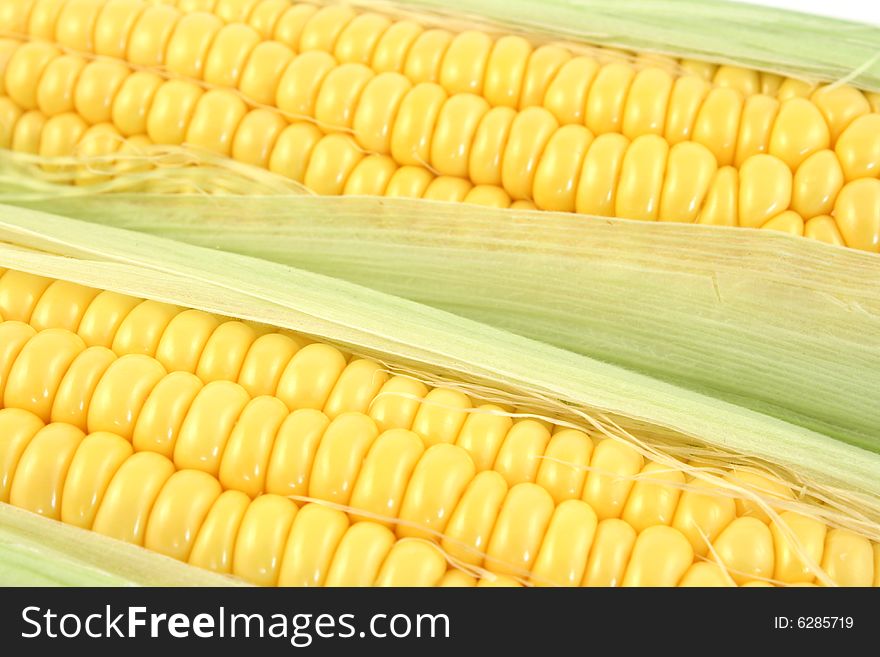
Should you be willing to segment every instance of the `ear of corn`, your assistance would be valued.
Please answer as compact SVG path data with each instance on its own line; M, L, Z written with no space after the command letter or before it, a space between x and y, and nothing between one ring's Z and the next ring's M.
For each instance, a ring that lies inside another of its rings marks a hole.
M439 583L448 567L443 551L469 564L474 554L465 550L471 532L481 526L473 514L492 497L489 476L503 486L495 521L483 558L472 564L486 569L483 579L499 576L540 583L584 583L605 581L626 585L669 585L703 576L701 566L690 575L695 550L705 551L702 535L687 529L696 521L711 541L723 565L738 584L757 579L773 579L777 576L775 552L779 552L779 576L793 578L801 552L785 557L787 529L779 529L775 535L750 510L748 496L742 500L735 515L747 514L735 520L729 516L717 526L701 519L701 498L678 488L686 480L681 470L665 475L666 467L683 468L646 443L637 443L659 461L642 466L640 453L610 437L578 457L578 432L557 431L552 438L544 426L527 418L507 425L506 436L492 448L494 464L478 476L474 463L482 463L478 445L490 438L485 429L467 428L470 422L461 415L453 421L453 407L469 408L470 402L461 407L462 393L452 389L415 392L424 399L420 410L388 413L378 410L394 403L394 392L384 405L374 405L383 398L385 376L376 379L377 371L365 360L351 360L347 366L342 356L329 385L321 386L322 377L302 379L298 373L303 367L314 373L331 365L333 349L317 343L289 351L294 356L277 381L276 388L263 391L276 395L281 412L276 423L282 426L274 441L283 441L284 426L299 417L297 409L320 409L332 419L316 437L307 489L277 488L249 503L247 498L265 490L260 484L236 474L249 472L249 458L259 459L260 430L246 431L252 415L255 427L268 421L276 411L268 411L271 397L259 397L248 403L248 394L231 380L220 378L206 385L199 383L188 411L178 417L179 435L170 451L142 439L150 430L141 428L142 422L152 423L153 413L166 414L161 407L165 386L180 390L183 373L210 368L212 339L222 340L229 330L208 315L179 310L150 301L138 305L108 293L99 293L60 282L54 283L14 272L6 272L0 280L0 295L7 320L0 328L18 355L7 355L3 362L3 409L0 418L13 451L13 475L4 475L9 501L13 504L142 545L151 550L218 571L235 574L257 584L352 583L365 576L370 584ZM98 226L78 225L77 239L60 236L74 226L70 220L19 210L15 220L3 220L3 240L22 246L1 246L2 264L49 274L64 268L66 278L93 284L113 273L114 289L124 292L151 290L151 296L169 303L198 298L200 307L289 326L295 316L297 327L309 326L315 334L344 340L357 350L380 350L400 363L448 372L453 368L480 379L504 372L505 385L524 386L523 391L553 390L564 380L548 381L570 367L584 368L580 379L613 376L619 383L626 377L633 388L617 402L632 410L635 394L654 399L653 417L660 418L662 411L656 404L666 394L695 419L694 411L703 403L714 417L728 422L712 440L713 448L729 447L739 419L739 439L745 441L749 428L762 434L746 451L772 453L773 464L796 464L801 474L809 471L783 436L795 428L731 408L721 402L698 398L640 377L625 376L597 363L565 354L533 344L542 365L520 380L514 372L517 366L529 368L530 358L521 358L517 365L498 366L506 357L505 348L521 348L520 340L484 329L480 341L492 334L501 340L489 351L472 352L470 358L456 352L473 350L473 338L452 340L449 327L435 328L438 319L465 327L466 322L376 293L358 292L340 282L288 269L284 289L271 302L262 300L270 289L282 287L270 283L277 265L185 246L174 256L157 257L166 242L148 237L131 246L122 244L126 234ZM840 495L838 503L846 506L856 501L837 486L858 484L868 491L873 462L841 444L818 435L809 443L801 432L795 431L813 471L799 507L817 518L829 512L808 504L811 494ZM823 568L839 583L862 584L873 577L872 547L864 538L837 532L808 569ZM415 443L435 444L414 460L393 498L400 500L397 515L369 504L371 486L396 479L373 470L389 460L381 451L401 449L393 446L406 435L405 429L412 429ZM384 557L367 576L346 569L348 544L368 546L381 535L391 536L381 524L389 521L396 530L397 539L382 543ZM599 560L605 539L598 539L612 530L606 521L617 518L638 537L615 568L601 560L591 567L588 554ZM572 415L560 406L554 411L611 433L632 421L619 412L614 425L586 414ZM557 459L573 465L582 460L595 470L580 478L580 483L563 483L570 475L549 466ZM29 388L34 382L33 371L47 372L51 398L35 405ZM407 346L409 332L421 334L420 343L427 346L433 338L444 341L443 358ZM82 397L88 414L79 420L65 412L68 389ZM585 389L556 398L568 399L585 413L595 401L595 389L588 400ZM620 490L603 479L606 471L641 476ZM236 533L213 536L213 527L221 528L235 508L241 519ZM213 406L240 412L235 430L225 417L226 413L205 415L200 408ZM77 499L92 500L91 487L99 491L100 507L83 516ZM102 463L117 451L105 449L112 443L125 447L130 439L137 454L131 457L131 446L119 452L110 471ZM643 436L660 433L660 426L651 429L648 415L631 426ZM387 313L395 305L405 320L390 331L389 322L393 314L376 313L381 303ZM236 563L222 560L224 541L235 539ZM240 271L244 266L253 282L246 285L232 283L236 275L221 272ZM148 514L149 520L130 526L142 528L133 534L129 528L131 514ZM834 560L844 552L860 566L848 569ZM837 485L830 461L848 459L848 467L839 471ZM374 318L381 315L383 327L360 320L367 307ZM787 446L783 457L766 438L775 431L777 444ZM852 527L871 536L871 524L862 519ZM768 484L757 483L758 499L765 499ZM352 449L354 436L363 435L363 448ZM355 333L344 326L357 317L359 328ZM266 570L260 564L271 558L277 569ZM834 522L851 522L844 515L830 514ZM288 500L273 491L304 499L302 503ZM387 424L395 417L406 417L403 425ZM665 554L663 570L652 554ZM238 444L247 435L250 448L243 450ZM866 475L860 479L857 459L864 465ZM219 453L220 461L205 460L205 455ZM606 397L600 408L614 412ZM632 458L630 453L640 461L632 466L622 465ZM563 564L579 564L572 575ZM824 453L830 462L816 468ZM522 517L532 517L533 524L520 524ZM663 440L677 442L666 429ZM328 298L350 300L327 305ZM88 258L75 266L77 253ZM274 467L270 461L265 471L270 478ZM454 421L453 433L441 428ZM327 541L326 552L309 546L322 545ZM30 230L39 221L40 236ZM241 402L233 402L232 393L242 395ZM685 470L700 479L700 470ZM205 527L205 538L193 528ZM75 325L83 339L70 332ZM17 442L19 433L26 439L19 447ZM521 553L531 555L526 561L519 561ZM208 272L213 280L209 283L202 280ZM437 525L432 518L449 518ZM379 450L371 461L369 449ZM374 421L382 420L383 434ZM96 332L96 328L105 325L112 328ZM58 498L63 507L50 506ZM21 337L12 339L13 327ZM540 457L552 459L541 466ZM68 254L62 260L52 253ZM299 276L298 286L288 287ZM109 351L103 344L109 344L117 355ZM198 357L187 356L193 348ZM167 452L174 462L160 455ZM42 429L37 425L52 420ZM365 533L378 532L370 539ZM242 368L237 376L247 376Z
M215 14L161 4L63 1L48 17L25 2L9 21L14 28L4 46L4 136L0 145L37 156L46 175L65 173L79 185L94 185L127 168L116 156L149 145L149 152L182 146L289 183L323 195L387 195L657 221L670 221L770 229L876 252L880 246L880 138L876 137L880 120L864 90L838 83L818 86L742 68L721 65L706 81L698 68L656 55L584 50L578 43L539 45L516 35L498 36L490 30L434 29L337 4L309 10L291 7L281 15L271 5L272 25L247 25L257 6L230 13L223 4L209 7ZM71 157L81 166L61 168L49 162ZM120 34L125 47L103 42L106 34ZM852 51L869 34L853 35ZM401 28L415 40L397 41Z

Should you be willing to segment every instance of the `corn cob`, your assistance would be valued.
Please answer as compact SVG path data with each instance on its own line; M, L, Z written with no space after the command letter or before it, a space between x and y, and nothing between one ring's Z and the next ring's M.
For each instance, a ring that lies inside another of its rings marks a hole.
M462 393L387 374L377 362L345 356L335 348L236 321L10 270L0 276L0 333L4 347L0 364L0 464L0 501L137 544L205 568L235 574L257 584L366 584L467 585L495 583L546 585L725 585L767 580L788 584L814 582L819 566L831 581L843 585L875 585L875 547L866 539L788 510L772 516L748 498L737 498L644 458L635 448L611 439L595 441L583 432L530 419L513 420L501 407L475 404ZM729 470L727 481L752 486L782 503L794 496L783 483L746 471ZM371 554L366 563L355 565L352 554ZM466 572L447 569L447 558Z
M117 152L138 153L147 143L191 145L278 173L318 193L403 196L527 209L533 208L647 220L668 220L768 228L871 251L880 250L880 118L864 93L845 85L819 88L736 67L703 67L687 61L671 72L643 57L641 62L605 61L606 55L576 55L558 46L533 47L519 36L493 38L473 30L456 35L335 5L319 8L305 4L183 4L182 10L143 3L63 0L51 16L26 3L14 4L9 23L20 36L54 41L3 42L7 60L1 145L49 157L76 154L109 162ZM82 184L102 179L92 171L76 176ZM90 39L62 24L89 26ZM193 10L208 7L218 15Z

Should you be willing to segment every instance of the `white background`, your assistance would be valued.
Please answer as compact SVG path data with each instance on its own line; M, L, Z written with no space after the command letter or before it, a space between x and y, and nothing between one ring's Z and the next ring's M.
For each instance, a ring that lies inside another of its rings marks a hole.
M880 0L745 0L753 4L757 4L777 7L792 10L874 24L880 26ZM880 50L880 43L877 48Z

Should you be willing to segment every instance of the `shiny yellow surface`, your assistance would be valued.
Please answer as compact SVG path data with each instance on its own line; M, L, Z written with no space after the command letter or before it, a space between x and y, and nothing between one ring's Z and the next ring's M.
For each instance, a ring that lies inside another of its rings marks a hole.
M3 402L4 407L22 408L35 414L45 422L49 421L54 398L64 375L74 360L85 347L83 341L73 333L60 329L46 329L27 341L18 353L5 379Z
M74 110L74 94L77 88L77 82L86 64L86 60L78 55L67 54L56 58L48 64L39 79L36 96L37 106L44 115L51 116Z
M699 481L690 481L689 488L682 491L671 525L681 532L690 542L696 555L705 556L721 531L735 519L737 513L735 499L713 493L713 486Z
M125 440L111 433L93 433L86 437L78 446L64 480L64 489L61 495L61 512L60 519L64 522L90 530L107 487L121 465L132 453L131 445Z
M773 537L768 526L756 518L750 517L739 517L732 521L720 534L713 544L713 550L720 564L727 569L734 581L740 584L752 579L768 579L773 577L775 561Z
M676 79L673 85L667 110L664 134L670 145L689 140L692 136L698 113L705 97L709 91L710 85L701 77L693 75L686 75Z
M684 587L722 587L733 586L732 581L721 567L714 563L702 561L697 561L686 572L677 586Z
M300 408L324 408L341 374L346 368L346 363L340 352L330 346L316 343L306 346L293 355L282 374L275 394L292 410Z
M534 186L534 199L537 206L543 209L567 212L575 212L578 178L582 164L593 138L592 132L580 125L565 125L554 133L544 150L535 175Z
M12 408L0 409L0 502L8 503L10 490L14 475L22 454L33 438L44 426L40 419L28 412Z
M673 87L673 77L663 69L650 67L637 72L628 93L621 132L631 140L641 135L650 134L663 135L667 106Z
M469 179L478 185L491 185L500 186L502 181L501 166L512 122L517 114L513 109L506 107L494 107L484 114L470 145L470 155L468 165Z
M771 155L758 154L748 158L741 167L739 175L739 190L738 209L739 225L749 227L760 227L769 219L786 210L791 203L792 191L792 173L783 161Z
M880 180L864 178L847 183L838 194L832 215L847 245L851 247L875 253L880 252Z
M313 504L308 504L299 511L294 519L282 560L278 583L281 586L322 586L325 582L333 555L341 539L349 527L349 521L344 512Z
M282 111L287 119L293 119L310 116L314 116L315 107L321 86L326 77L335 65L335 61L330 55L320 52L312 52L295 57L285 70L279 82L276 94L276 102L278 109Z
M373 71L363 64L350 63L340 65L332 69L324 79L315 101L314 117L319 127L326 132L350 129L353 124L355 113L355 108L366 85L375 75Z
M310 497L327 500L339 504L348 504L364 458L370 447L378 436L378 429L369 417L356 413L345 413L332 420L323 435L317 449L311 469L308 493Z
M450 94L465 93L481 94L488 56L492 46L492 40L487 34L474 30L467 30L455 35L444 54L440 71L439 82Z
M135 454L124 462L111 480L96 514L92 530L108 536L139 545L143 545L147 522L154 503L166 481L171 477L175 470L173 463L163 456L150 452L141 452Z
M821 113L829 128L831 145L834 144L842 133L855 119L872 111L871 106L865 94L849 85L841 84L818 89L810 96L810 100L814 103Z
M391 519L397 518L414 469L424 453L424 448L421 438L416 434L405 429L390 429L379 436L371 446L364 460L351 496L350 504L354 509L365 512L362 517L388 526L393 528L394 524Z
M627 150L622 162L620 176L615 197L614 216L642 220L658 220L661 198L669 148L668 143L661 137L654 135L643 135L632 142Z
M505 36L498 39L493 46L486 67L483 88L483 95L492 106L500 106L517 107L519 102L522 83L532 50L531 46L527 40L518 36Z
M830 529L827 533L825 540L824 552L821 567L835 583L841 586L872 586L874 578L874 557L871 545L869 541L848 531L840 529Z
M549 491L557 504L567 500L580 498L594 449L593 441L581 431L570 429L563 429L553 434L545 449L537 473L536 482Z
M206 473L192 470L179 470L170 477L161 490L151 510L145 533L144 547L182 561L187 561L200 527L211 507L223 490L217 480Z
M876 112L864 115L857 118L843 131L834 148L839 159L847 181L852 181L859 178L880 176L880 140L877 136L880 129L880 113Z
M795 212L789 210L779 214L767 221L762 227L763 229L772 230L788 233L797 236L802 236L804 232L804 222L802 217Z
M370 586L376 581L381 567L395 542L395 537L389 529L371 522L356 522L344 535L338 545L325 580L325 586Z
M599 69L597 62L592 57L575 57L562 64L548 85L543 97L542 105L554 115L561 125L572 124L584 125L588 95L593 81Z
M529 572L537 557L542 540L554 511L553 499L548 492L539 486L529 483L521 483L511 488L501 507L498 517L486 550L486 565L495 573L520 577Z
M719 166L723 166L733 164L739 125L743 109L743 100L739 92L729 88L717 87L709 91L698 113L693 133L693 140L705 146L713 153Z
M471 401L465 394L452 390L440 388L435 388L426 395L415 417L411 428L423 438L428 446L439 443L454 443L465 421L472 406Z
M285 546L291 526L297 513L297 505L289 499L271 494L267 494L259 497L249 504L241 521L233 553L233 573L261 586L275 586L278 580Z
M589 505L579 500L568 500L557 506L549 524L531 574L532 583L539 586L580 586L586 567L597 526L596 514Z
M558 127L558 122L548 110L542 108L535 107L522 110L512 122L502 162L502 181L504 188L514 200L531 200L533 192L533 183L541 154L550 138Z
M248 401L249 397L243 387L235 383L227 381L215 381L206 385L197 393L184 419L174 446L173 459L176 466L180 468L190 468L203 471L217 477L226 444L232 431Z
M415 41L423 33L424 28L411 20L400 20L394 22L380 37L372 54L371 67L378 72L403 72L407 56Z
M88 416L89 408L99 382L116 358L112 351L104 347L94 345L80 352L64 375L54 397L50 418L52 422L65 422L84 429L88 426Z
M310 474L319 443L329 423L328 418L318 411L310 409L301 409L292 413L285 419L276 435L270 461L267 470L265 486L267 492L285 496L294 495L304 496L308 494L310 482Z
M442 543L444 550L452 557L464 563L480 565L486 552L499 512L508 492L508 487L503 478L496 472L489 470L481 472L474 477L462 495L446 526Z
M475 466L465 450L454 445L438 444L426 450L413 469L399 513L400 523L397 529L398 536L404 537L408 536L432 538L443 534L452 512L456 507L466 487L475 475Z
M749 488L765 498L785 500L795 499L790 487L781 481L753 471L744 469L736 470L736 469L726 475L724 478L738 486ZM765 508L753 497L736 497L736 516L750 516L758 519L769 525L770 519Z
M430 155L430 164L439 174L453 176L466 176L468 172L469 154L468 148L473 139L482 118L489 109L488 101L479 96L467 93L461 93L449 98L442 106L432 135Z
M814 239L838 246L844 246L844 240L833 218L829 215L821 215L812 218L805 222L804 231L804 235L809 238Z
M252 397L262 394L275 394L281 375L293 356L300 348L299 343L287 336L275 333L271 333L261 336L254 340L247 352L238 375L238 383L244 387Z
M222 573L231 573L235 543L243 517L251 501L245 494L235 490L226 490L217 498L201 525L190 552L189 563L196 566Z
M392 587L419 587L436 586L446 572L446 560L438 548L432 544L419 539L407 538L396 542L389 552L385 559L374 583L375 586Z
M177 307L154 301L141 301L123 317L116 330L110 348L119 355L128 354L155 354L162 335L172 318L181 310ZM118 310L125 312L122 307ZM87 323L84 317L83 324Z
M153 73L145 71L136 71L125 79L115 97L111 110L111 117L114 124L122 134L129 137L146 133L148 117L155 95L162 84L162 78Z
M734 163L738 167L742 166L743 162L751 156L767 152L769 148L771 135L780 105L779 101L772 97L761 94L757 94L748 97L745 101L741 116Z
M717 171L717 167L714 156L703 146L694 142L682 142L673 146L669 151L661 196L658 219L662 221L675 221L692 223L696 221Z
M612 63L601 68L594 80L587 99L586 112L586 125L595 135L611 132L620 132L622 128L622 117L629 89L635 75L635 71L633 67L627 64L619 63Z
M653 462L647 464L638 475L627 499L621 518L639 532L653 525L671 525L685 479L683 472Z
M391 178L398 167L391 158L384 155L373 154L365 157L356 165L346 182L343 191L344 195L384 195Z
M319 7L306 3L291 4L286 2L284 8L272 27L274 39L295 51L299 51L299 43L304 27L317 11Z
M174 448L184 420L197 394L202 390L203 384L197 377L186 372L172 372L162 378L152 389L138 414L132 437L132 443L137 451L147 450L159 453L171 459L174 453Z
M277 138L269 160L268 167L270 171L280 174L300 183L304 181L306 171L310 158L315 146L321 138L322 133L316 126L305 123L295 123L284 128Z
M780 514L780 522L773 522L770 527L773 537L775 549L775 566L774 579L787 583L812 582L815 577L815 570L822 562L827 529L824 524L814 519L792 512L787 511Z
M219 479L224 488L238 490L246 493L253 498L263 492L265 488L266 471L277 432L289 413L285 405L275 397L261 396L249 401L236 421L222 454L219 472Z
M805 159L797 169L793 178L791 208L807 219L821 215L830 214L833 209L835 200L844 184L844 175L840 164L834 152L826 149L818 151Z
M135 65L147 67L161 65L163 61L163 56L180 15L178 11L166 5L152 5L145 8L138 18L131 31L126 50L126 59Z
M633 477L643 468L644 458L627 444L612 440L602 440L595 448L583 492L582 499L591 505L600 520L620 517L633 484Z
M660 525L647 528L635 540L621 585L626 586L645 586L649 587L666 586L676 586L693 562L693 553L690 543L680 532L673 528Z
M83 432L71 425L59 424L52 424L41 429L30 439L19 458L9 491L9 503L56 520L61 520L62 491L71 462L84 436Z
M13 132L11 138L11 148L16 151L33 154L38 154L40 149L40 143L42 132L46 122L46 118L39 110L33 110L20 115L15 123Z
M807 99L795 98L782 103L770 137L769 153L779 158L794 170L811 154L830 147L831 143L829 128L817 107Z
M89 431L107 431L116 433L128 440L132 439L136 420L148 397L153 389L166 374L166 370L154 359L142 354L128 354L112 362L98 383L89 405L87 423Z
M420 401L429 392L425 385L411 378L402 376L392 376L387 382L383 384L375 398L371 400L367 413L376 423L380 431L396 428L410 429L420 406Z
M391 134L401 103L413 86L407 78L395 72L385 72L375 76L367 82L360 96L352 125L357 142L365 149L374 153L387 154L391 153Z

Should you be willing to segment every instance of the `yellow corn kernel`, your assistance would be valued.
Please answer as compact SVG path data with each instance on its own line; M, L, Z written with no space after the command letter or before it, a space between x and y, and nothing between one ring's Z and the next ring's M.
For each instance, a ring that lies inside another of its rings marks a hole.
M846 244L852 247L875 253L880 252L880 179L859 179L848 183L842 188L836 199L833 214L834 219Z
M775 522L770 525L775 547L775 579L786 583L811 582L815 579L815 567L822 563L827 530L824 524L811 518L795 513L786 511L780 514L781 523ZM783 526L789 533L783 532Z
M745 161L740 169L738 206L739 226L760 227L769 219L790 207L792 192L792 173L783 161L771 155L755 155Z
M644 460L640 454L627 444L613 440L607 439L602 441L596 446L587 476L582 499L591 505L600 520L620 517L633 484L635 475L643 468Z
M874 579L874 557L871 545L869 541L848 531L839 529L830 529L825 538L824 554L821 567L835 583L841 586L872 586Z
M621 586L676 586L693 563L693 552L690 544L684 536L674 528L658 525L646 529L636 538Z
M712 547L720 565L728 571L733 579L739 584L755 578L773 578L775 559L773 536L766 524L754 517L739 517L732 521L721 533L715 541Z

